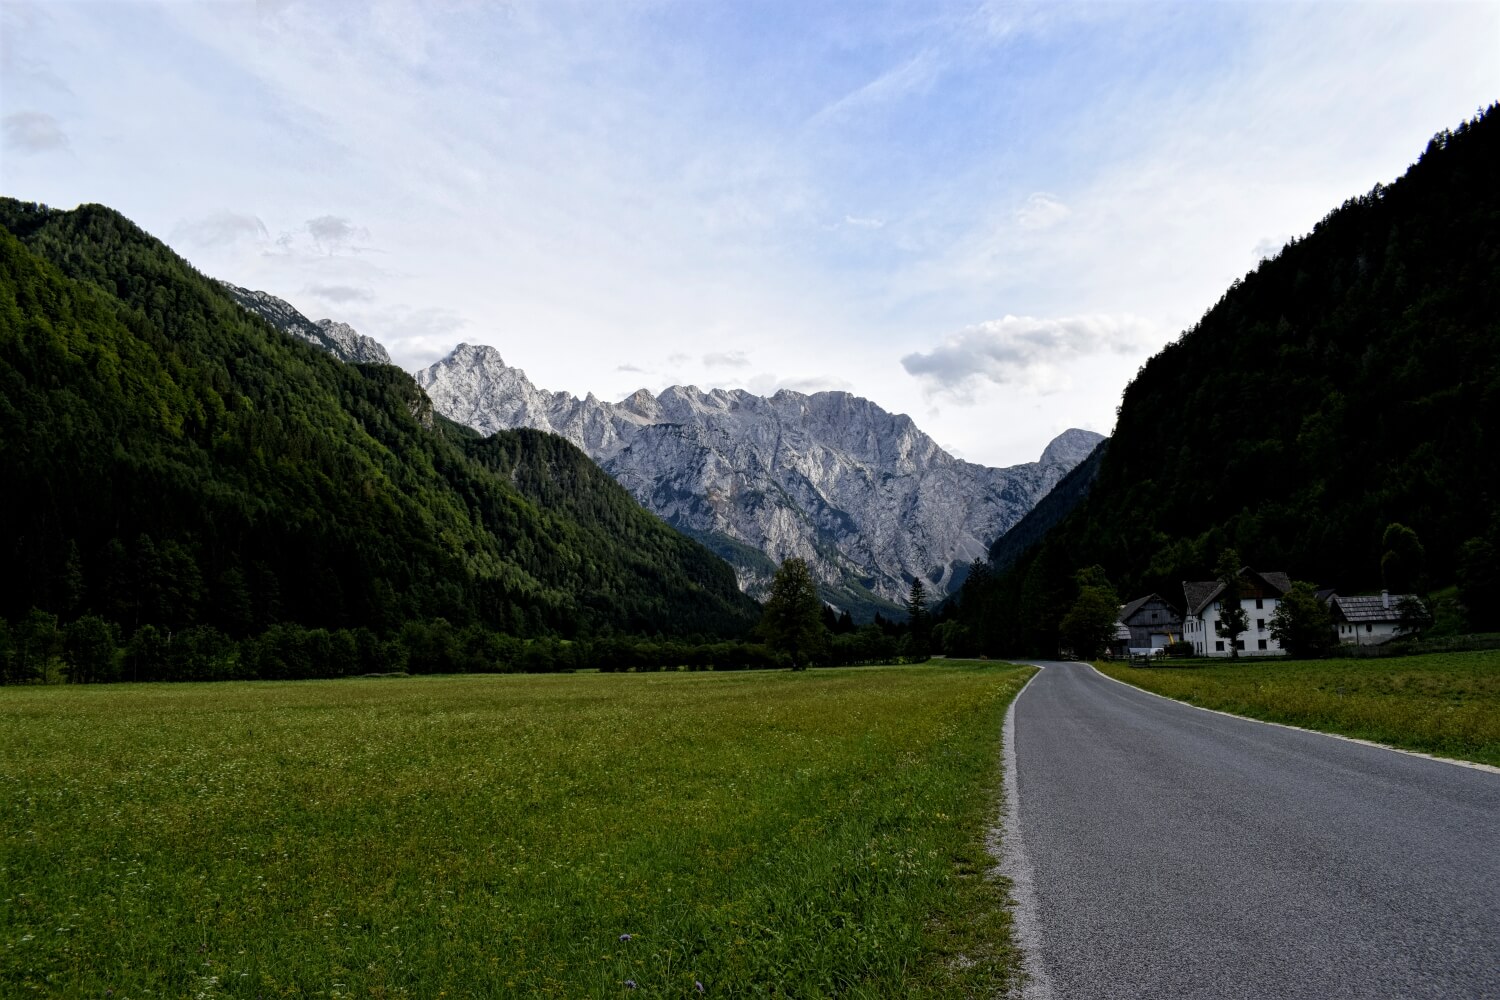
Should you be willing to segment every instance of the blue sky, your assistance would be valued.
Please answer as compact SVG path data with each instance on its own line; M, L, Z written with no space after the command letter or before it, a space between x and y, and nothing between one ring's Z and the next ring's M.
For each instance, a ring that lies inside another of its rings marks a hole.
M314 318L333 316L381 340L405 368L431 363L460 341L491 344L542 387L610 397L672 385L848 389L904 413L962 457L998 466L1035 459L1049 438L1071 425L1109 432L1122 387L1148 355L1192 324L1232 281L1346 198L1399 175L1435 133L1500 97L1500 4L634 2L346 2L2 3L0 191L65 207L92 200L118 208L209 274L280 295Z

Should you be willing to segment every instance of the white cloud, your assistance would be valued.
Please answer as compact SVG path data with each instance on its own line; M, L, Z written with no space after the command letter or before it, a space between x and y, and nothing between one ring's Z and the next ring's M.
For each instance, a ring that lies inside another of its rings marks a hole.
M905 371L923 381L931 394L947 394L960 402L971 401L978 386L985 382L1043 393L1055 392L1070 387L1068 364L1082 358L1106 354L1125 355L1137 354L1160 341L1160 331L1146 320L1131 316L1089 315L1054 318L1008 316L976 325L952 335L932 351L909 354L901 359Z
M1051 194L1039 192L1029 196L1015 214L1016 223L1024 230L1038 230L1050 228L1068 217L1071 213L1069 207Z
M64 150L70 148L70 140L58 120L51 115L38 112L17 112L4 116L0 121L6 147L24 153L37 153Z
M851 215L846 215L844 220L845 224L852 227L870 229L878 229L884 227L885 223L882 219L870 217L859 217Z
M306 293L321 299L336 303L366 303L374 301L375 295L371 289L347 285L310 285L305 288Z
M1266 238L1258 241L1253 249L1253 255L1257 261L1276 257L1292 239L1289 235L1280 237Z
M704 354L702 360L704 365L708 367L726 367L737 368L748 367L751 363L745 352L741 351L731 351L727 352L713 352Z
M347 218L330 215L324 215L307 221L306 230L318 248L330 255L349 248L355 239L368 239L368 231L353 225Z
M792 377L779 377L770 373L760 373L747 380L746 388L758 395L770 397L783 389L806 394L811 394L824 391L854 391L854 385L840 377L828 374Z
M245 241L255 244L262 243L269 239L267 228L257 216L224 211L201 218L182 222L172 231L172 238L199 248L223 248Z

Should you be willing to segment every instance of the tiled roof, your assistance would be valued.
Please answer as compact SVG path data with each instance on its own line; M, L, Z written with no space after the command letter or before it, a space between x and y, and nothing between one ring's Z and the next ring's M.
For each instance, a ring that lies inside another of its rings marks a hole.
M1182 585L1189 616L1199 614L1204 606L1208 604L1222 588L1222 584L1218 581L1208 581L1194 582L1184 581Z
M1119 620L1123 622L1127 619L1153 598L1159 596L1153 593L1130 602L1122 606L1120 611Z
M1269 572L1256 573L1260 578L1278 590L1280 594L1285 595L1291 590L1292 584L1289 575L1284 572L1273 571ZM1247 574L1254 572L1247 569L1243 573Z
M1183 589L1189 615L1198 615L1206 605L1218 596L1223 587L1222 581L1183 582ZM1258 572L1244 566L1241 570L1241 577L1257 577L1278 592L1278 596L1284 595L1291 590L1291 581L1289 575L1281 571Z
M1415 595L1402 595L1390 594L1388 608L1382 595L1343 596L1334 596L1332 603L1336 617L1344 621L1360 623L1395 622L1400 618L1399 605L1402 600L1411 599L1416 600Z

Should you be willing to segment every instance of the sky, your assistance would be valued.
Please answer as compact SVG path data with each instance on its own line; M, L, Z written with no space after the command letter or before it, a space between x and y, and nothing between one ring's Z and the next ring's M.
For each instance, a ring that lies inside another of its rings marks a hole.
M1233 282L1344 201L1398 177L1432 137L1500 98L1500 3L1039 3L776 0L515 0L51 2L0 2L0 194L65 208L92 201L118 209L207 274L283 297L311 318L334 317L381 341L404 369L426 367L461 342L490 344L539 387L613 399L670 386L850 391L910 417L952 454L991 466L1034 461L1051 438L1071 426L1109 433L1123 388L1150 355L1191 327Z

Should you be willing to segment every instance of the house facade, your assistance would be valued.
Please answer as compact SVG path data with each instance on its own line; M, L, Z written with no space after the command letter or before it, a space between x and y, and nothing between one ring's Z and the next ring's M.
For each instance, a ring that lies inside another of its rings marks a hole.
M1285 572L1259 572L1246 567L1239 573L1245 584L1239 605L1245 610L1248 628L1234 643L1240 656L1265 656L1284 655L1280 645L1270 634L1270 621L1280 600L1291 590L1291 580ZM1233 654L1228 641L1217 633L1217 626L1221 616L1224 585L1221 581L1187 582L1183 583L1186 613L1183 619L1183 640L1193 643L1196 654L1211 657L1229 657Z
M1415 595L1392 595L1387 590L1378 595L1344 596L1332 593L1327 603L1337 636L1341 643L1355 645L1376 645L1390 640L1400 633L1401 617L1398 609L1403 601L1419 601Z
M1152 653L1177 640L1183 633L1183 618L1179 611L1158 594L1153 593L1121 606L1119 620L1121 627L1128 631L1127 649L1129 653Z

